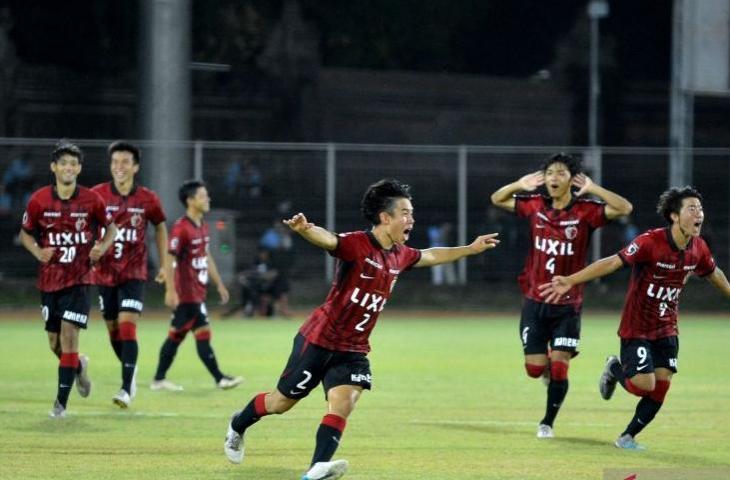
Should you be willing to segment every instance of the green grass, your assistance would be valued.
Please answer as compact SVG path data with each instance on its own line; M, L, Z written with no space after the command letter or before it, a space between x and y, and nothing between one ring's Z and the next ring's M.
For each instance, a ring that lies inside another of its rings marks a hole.
M730 465L730 386L726 381L730 323L716 318L683 316L679 370L664 408L639 439L650 448L645 453L616 450L611 443L631 417L637 399L619 390L609 403L599 399L596 383L607 353L617 353L616 316L584 315L582 352L570 368L570 392L556 423L556 439L539 441L533 436L544 409L545 387L524 375L516 318L402 318L386 311L372 338L374 390L364 394L350 419L337 457L350 460L350 479L600 479L604 468L673 468L724 467ZM119 387L119 366L107 342L105 329L95 314L92 327L81 335L82 350L90 356L94 387L88 400L72 392L67 419L59 421L46 418L54 397L57 362L48 350L40 318L0 321L3 359L0 380L0 478L15 479L298 479L310 460L316 429L325 407L320 389L284 416L265 418L247 433L244 465L229 465L222 454L222 442L229 415L258 392L272 388L286 360L299 321L214 321L213 345L224 373L245 375L246 383L237 390L218 391L197 357L190 338L183 345L167 378L185 385L184 393L152 392L147 389L168 324L161 314L140 323L140 393L129 411L120 411L110 402Z

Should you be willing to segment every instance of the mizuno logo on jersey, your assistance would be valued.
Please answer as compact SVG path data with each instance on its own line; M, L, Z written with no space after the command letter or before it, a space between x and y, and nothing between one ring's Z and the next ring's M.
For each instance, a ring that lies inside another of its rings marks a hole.
M565 242L558 240L549 239L535 236L535 244L534 246L536 250L544 252L549 255L574 255L572 242Z
M382 311L386 303L387 299L383 296L366 292L362 292L359 287L355 287L350 298L352 302L366 309L367 311L378 312ZM363 293L362 297L359 296Z
M207 263L207 256L203 256L201 257L196 257L192 259L192 267L195 269L206 269L208 268Z

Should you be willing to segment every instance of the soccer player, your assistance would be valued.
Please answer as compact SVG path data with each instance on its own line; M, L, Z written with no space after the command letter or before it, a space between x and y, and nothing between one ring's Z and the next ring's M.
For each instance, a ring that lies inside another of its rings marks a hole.
M677 373L678 341L677 319L680 294L691 275L704 277L726 296L730 298L730 285L723 271L717 267L707 244L699 235L704 218L701 193L691 187L668 189L660 197L656 211L668 222L669 227L650 230L640 235L615 255L599 260L569 276L554 276L551 282L539 286L547 301L555 301L577 285L609 274L626 265L633 267L618 332L620 339L620 359L609 355L599 382L601 396L607 400L612 397L617 381L629 392L641 398L631 421L615 442L615 447L627 449L645 449L634 439L653 419L663 404L673 374Z
M310 467L302 480L333 479L341 477L347 468L346 460L330 461L338 446L348 418L363 390L371 388L371 372L367 354L370 349L368 339L400 275L413 267L426 267L449 262L493 248L499 243L495 234L478 236L470 245L452 248L434 248L418 250L405 245L414 226L413 208L408 186L395 180L385 179L370 186L365 193L361 203L362 216L373 225L370 231L334 234L309 222L303 213L299 213L283 222L312 244L325 250L337 259L335 279L324 303L312 313L294 338L291 354L274 391L257 394L244 409L234 414L228 428L224 445L225 454L232 463L241 463L244 455L243 437L246 429L266 415L285 413L322 382L328 404L327 411L316 433L316 444Z
M166 374L173 361L179 346L189 331L193 331L198 355L214 379L217 387L223 389L234 388L242 382L242 378L225 375L220 371L216 358L210 343L211 333L205 301L209 277L216 286L223 305L229 300L229 294L219 274L214 260L209 250L209 238L208 227L204 220L204 216L210 209L210 198L205 183L197 180L188 180L179 188L179 198L186 209L186 214L176 221L170 233L168 252L172 257L169 262L174 265L174 274L165 279L172 284L167 288L174 288L176 296L168 306L174 309L167 338L161 348L157 370L150 388L156 391L160 390L179 391L184 388L166 379Z
M116 228L106 213L102 199L94 192L77 184L77 179L82 169L83 154L79 147L66 141L60 141L52 153L50 166L55 178L54 184L39 189L32 194L24 213L20 238L23 245L40 263L37 285L41 293L42 316L48 336L50 349L59 359L57 396L50 414L52 418L65 418L68 398L75 378L79 394L83 397L90 395L91 383L88 374L88 357L79 354L79 330L87 328L90 305L91 264L97 262L110 246L116 234ZM101 226L107 230L100 242L95 242L95 234Z
M562 153L553 155L545 160L539 171L526 175L514 182L502 187L492 194L491 201L496 206L512 212L529 220L530 247L523 270L518 280L524 298L519 329L524 355L527 375L534 378L542 377L547 386L547 398L545 414L538 426L537 439L554 438L553 423L568 392L568 371L571 358L578 354L583 287L579 286L552 304L545 302L536 288L554 275L569 275L585 266L590 237L594 230L603 226L610 220L629 214L633 207L626 199L596 184L582 172L580 162L573 157ZM539 194L515 195L519 192L533 192L544 184L548 197ZM586 193L600 198L603 202L581 198ZM574 194L570 187L578 187Z
M93 271L94 283L99 286L99 302L108 331L112 347L122 366L122 387L112 400L121 408L127 408L136 395L136 377L138 350L136 335L136 325L143 309L144 295L144 285L147 278L147 251L145 239L148 222L154 224L155 238L161 267L155 279L161 283L173 273L166 254L167 238L166 219L158 196L152 191L136 183L134 176L138 173L141 153L138 147L126 141L116 141L109 146L108 151L112 181L97 185L93 189L105 202L107 214L113 217L118 229L112 249L103 256ZM166 303L170 303L175 293L171 282L166 282Z

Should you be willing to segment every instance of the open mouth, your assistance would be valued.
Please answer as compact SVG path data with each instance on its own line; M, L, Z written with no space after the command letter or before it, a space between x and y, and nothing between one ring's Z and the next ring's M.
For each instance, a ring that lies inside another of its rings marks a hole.
M409 236L412 230L413 229L408 228L404 230L404 234L406 237Z

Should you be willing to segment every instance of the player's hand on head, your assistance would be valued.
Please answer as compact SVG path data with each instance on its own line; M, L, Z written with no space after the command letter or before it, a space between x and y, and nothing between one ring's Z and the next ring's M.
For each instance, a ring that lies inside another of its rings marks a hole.
M581 196L589 192L590 188L595 184L587 175L581 173L575 176L572 181L572 185L580 189L576 192L576 196Z
M522 190L527 191L533 191L545 183L544 177L544 173L541 171L537 171L526 175L520 178L519 183Z
M306 216L301 212L288 219L283 220L283 223L289 226L293 230L297 232L301 232L310 229L315 225L312 223L308 222Z
M55 247L46 247L41 249L39 255L38 259L41 263L45 264L49 262L52 258L55 252Z
M476 238L469 247L475 253L480 253L486 250L495 248L500 242L500 240L496 238L500 233L491 233L489 234L481 235Z

